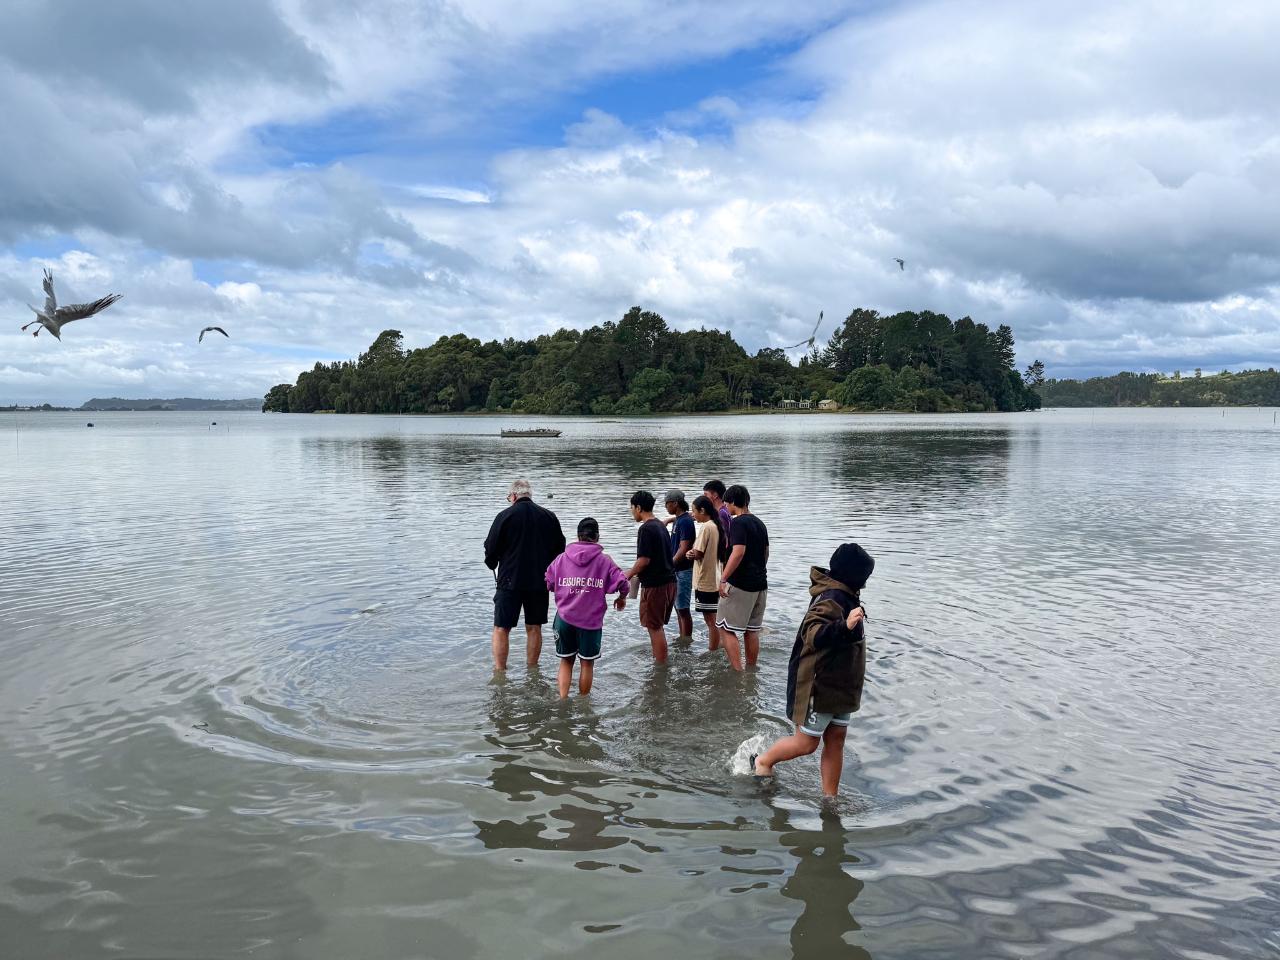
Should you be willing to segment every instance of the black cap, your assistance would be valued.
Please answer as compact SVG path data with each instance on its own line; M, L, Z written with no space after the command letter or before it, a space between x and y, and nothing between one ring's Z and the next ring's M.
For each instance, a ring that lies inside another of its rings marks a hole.
M857 543L847 543L837 547L830 560L829 571L832 577L852 590L860 590L873 572L875 563L873 558Z
M579 540L588 540L594 542L599 541L599 528L598 523L593 517L586 517L579 521L577 528L577 536Z

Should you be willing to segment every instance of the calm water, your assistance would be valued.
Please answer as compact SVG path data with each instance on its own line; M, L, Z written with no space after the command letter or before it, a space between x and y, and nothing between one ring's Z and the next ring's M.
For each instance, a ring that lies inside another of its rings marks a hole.
M992 957L1256 958L1280 953L1280 588L1280 431L1268 410L1087 411L972 417L773 417L566 423L559 441L500 441L496 420L195 414L0 415L0 957L214 958L765 957L983 958ZM710 475L747 483L773 539L769 624L758 672L736 676L698 640L655 669L633 607L610 615L592 697L558 704L549 643L541 672L492 679L488 650L492 581L479 559L486 529L517 472L566 525L595 514L607 550L625 564L634 554L626 502L633 488L697 490ZM787 766L772 785L729 774L729 758L745 737L783 733L786 655L806 600L807 567L853 537L879 559L869 590L869 690L851 731L841 798L823 809L814 757Z

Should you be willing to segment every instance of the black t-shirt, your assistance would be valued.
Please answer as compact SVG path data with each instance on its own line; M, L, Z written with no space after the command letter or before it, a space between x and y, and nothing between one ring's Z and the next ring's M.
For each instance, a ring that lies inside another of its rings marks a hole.
M649 562L638 576L642 587L656 587L674 582L675 576L672 564L672 546L668 531L663 523L655 518L644 522L639 528L637 536L637 558L648 558Z
M769 538L765 525L754 514L742 514L734 517L729 534L730 547L745 546L745 552L738 566L728 580L731 586L742 590L755 592L767 589L767 579L766 568Z

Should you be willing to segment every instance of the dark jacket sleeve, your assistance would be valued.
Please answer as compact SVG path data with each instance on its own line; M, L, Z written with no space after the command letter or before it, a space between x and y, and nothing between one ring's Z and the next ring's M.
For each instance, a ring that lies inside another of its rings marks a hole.
M815 649L828 649L840 646L853 645L860 641L863 635L863 630L861 622L851 632L846 625L847 614L843 612L839 606L833 604L834 609L814 636L813 642Z
M496 515L484 544L486 566L492 570L498 568L502 555L504 546L503 541L503 525L508 512L504 511Z
M846 628L842 621L828 621L816 633L813 641L815 649L827 649L848 644L852 639L852 634Z
M554 555L558 556L566 550L566 539L564 535L563 530L556 514L549 511L553 537L551 537L554 549Z

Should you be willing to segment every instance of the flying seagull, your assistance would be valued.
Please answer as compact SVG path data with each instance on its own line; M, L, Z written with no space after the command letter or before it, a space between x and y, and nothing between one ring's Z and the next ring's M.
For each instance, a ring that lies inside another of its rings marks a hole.
M823 311L820 311L818 321L811 335L808 339L794 345L783 348L786 350L794 349L801 346L813 347L816 337L817 332L823 320Z
M215 331L222 334L225 337L229 337L225 330L217 326L210 326L204 328L201 330L198 338L198 342L202 342L205 334L211 332Z
M901 258L893 258L898 264L900 266L900 270L905 271L905 261Z
M58 307L54 291L52 273L45 268L43 282L46 297L43 311L28 304L38 318L21 327L23 331L33 325L38 324L49 331L56 339L61 339L60 330L67 323L95 315L113 304L122 297L118 294L111 294L89 303ZM40 329L33 331L33 336L38 336Z

